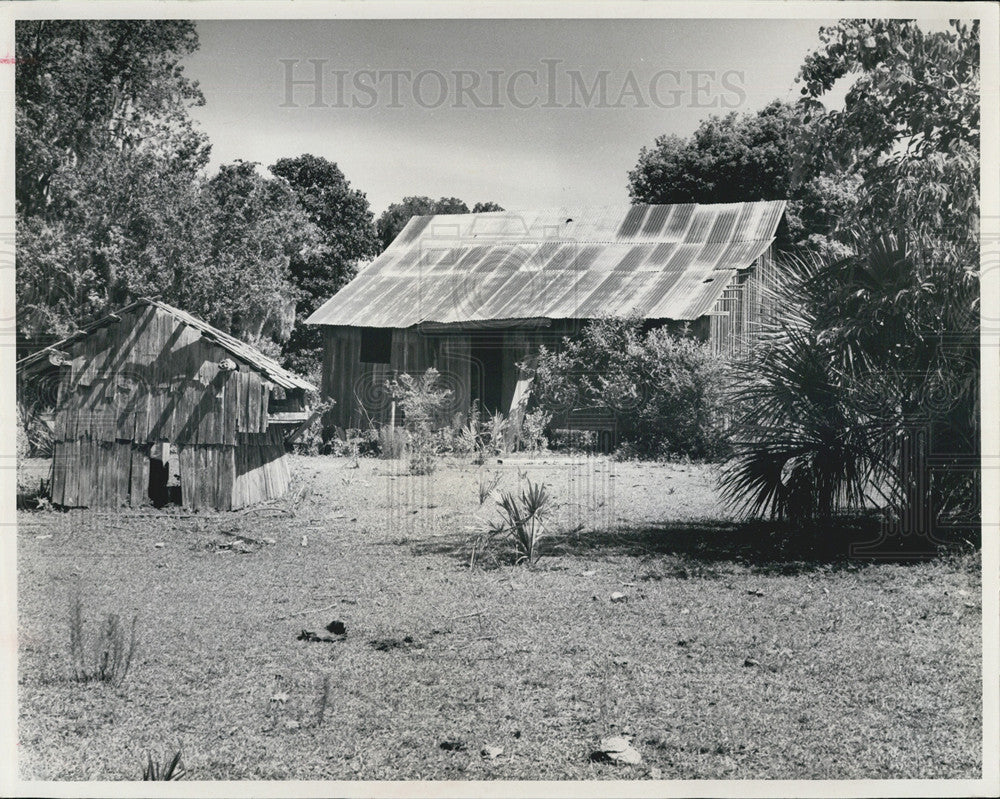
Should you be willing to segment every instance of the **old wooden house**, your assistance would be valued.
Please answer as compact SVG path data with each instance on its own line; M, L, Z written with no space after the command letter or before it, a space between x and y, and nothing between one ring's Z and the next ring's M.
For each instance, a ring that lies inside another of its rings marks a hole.
M346 428L388 421L393 408L384 383L394 372L418 373L433 365L454 393L452 412L464 413L477 400L487 412L515 413L524 407L531 379L518 369L541 344L557 347L564 336L572 336L586 320L604 316L639 316L650 326L672 325L706 341L718 352L736 356L747 352L768 309L762 287L773 271L773 242L786 205L782 200L730 204L636 205L595 209L570 209L413 217L389 247L306 321L324 328L323 393L336 401L326 424ZM588 427L586 409L580 409L573 426ZM598 413L593 424L604 425Z
M305 393L316 389L245 343L165 303L144 298L23 359L17 365L19 382L50 385L54 405L51 501L65 507L113 507L165 502L171 497L187 508L235 509L282 496L290 485L284 440L310 419Z

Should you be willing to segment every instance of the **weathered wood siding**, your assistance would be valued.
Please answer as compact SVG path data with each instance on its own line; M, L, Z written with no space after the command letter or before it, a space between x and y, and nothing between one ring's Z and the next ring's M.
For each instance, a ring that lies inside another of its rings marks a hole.
M324 359L322 373L322 392L324 396L333 399L336 403L324 418L324 425L344 428L359 427L361 416L360 397L355 397L362 370L360 359L360 346L361 334L359 328L331 326L324 328Z
M366 428L369 423L384 424L391 420L391 398L385 387L386 381L401 373L419 375L432 366L440 372L442 384L453 392L451 403L445 413L449 422L457 414L464 419L472 402L472 380L478 378L482 365L472 358L472 341L477 331L455 327L432 329L393 329L390 362L379 364L361 362L361 328L326 326L324 333L323 394L337 402L324 419L327 426L345 428ZM505 412L510 406L520 374L517 364L538 350L538 345L557 346L562 337L579 326L568 320L537 330L516 328L500 331L503 338L501 365L501 402ZM397 409L396 422L401 419Z
M148 498L150 449L153 444L167 441L179 447L182 503L187 507L229 509L280 496L287 489L288 474L280 428L268 424L268 405L272 386L263 376L243 365L233 372L219 367L229 354L168 313L152 306L145 306L123 316L120 321L94 331L70 347L70 361L60 381L55 415L52 502L67 506L116 506L145 503Z
M773 255L770 250L758 258L751 269L736 274L730 282L708 317L710 324L709 340L715 353L734 358L742 358L750 354L755 346L762 328L773 318L774 312L772 292L767 289L774 286L775 272Z

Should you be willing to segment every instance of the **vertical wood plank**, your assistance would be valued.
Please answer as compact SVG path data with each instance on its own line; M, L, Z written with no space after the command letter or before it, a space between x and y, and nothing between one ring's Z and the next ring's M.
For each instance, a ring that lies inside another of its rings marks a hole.
M53 445L53 462L51 491L52 503L59 505L65 504L66 468L66 452L67 446L64 442L56 441Z

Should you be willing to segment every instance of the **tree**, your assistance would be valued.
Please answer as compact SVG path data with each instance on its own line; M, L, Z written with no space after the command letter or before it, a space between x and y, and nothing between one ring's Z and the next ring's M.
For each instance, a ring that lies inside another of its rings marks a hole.
M170 21L19 21L16 30L16 169L18 334L29 341L72 331L81 320L98 315L143 293L164 293L184 282L183 273L201 268L206 237L197 180L208 159L209 141L191 124L187 109L204 101L196 83L185 78L179 60L198 46L193 23Z
M465 202L453 197L448 198L444 197L436 201L426 196L411 196L389 206L378 219L377 230L382 250L386 249L404 228L411 217L417 215L454 214L466 214L471 212ZM486 213L506 210L496 203L488 200L488 202L477 202L473 207L471 213Z
M307 154L294 158L282 158L269 168L271 173L288 184L305 216L315 228L318 235L317 246L293 255L290 262L290 279L299 294L296 310L296 323L285 346L285 361L292 368L306 372L315 371L319 365L322 342L320 332L317 328L303 324L303 320L347 283L355 274L359 263L378 254L379 247L371 209L364 193L353 188L337 165L323 158Z
M187 112L190 107L205 103L197 83L185 78L180 59L196 50L199 42L192 21L139 20L73 21L32 20L16 23L15 127L16 131L16 195L18 212L30 217L44 211L53 199L50 188L54 174L94 157L101 158L126 151L156 152L177 164L184 162L196 168L206 164L209 147L206 137L194 129Z
M788 198L791 175L790 147L799 125L797 112L792 105L775 101L756 114L738 115L734 112L722 117L713 116L703 122L688 141L675 135L657 137L653 149L642 148L637 166L629 174L629 192L634 202L653 203L731 202L784 199Z
M184 76L180 59L198 48L193 23L169 21L32 21L17 24L17 294L19 335L37 345L44 337L67 334L86 321L144 295L158 296L274 353L278 342L287 338L297 295L288 270L292 257L307 259L319 245L317 229L305 216L287 182L259 177L252 164L239 163L224 167L209 181L204 175L210 144L189 118L189 108L205 102L196 84Z
M689 203L723 203L762 200L789 200L786 216L787 228L779 231L779 249L794 247L821 250L830 246L830 240L854 199L855 182L849 175L833 170L825 173L805 171L796 158L800 140L806 133L800 110L790 104L776 100L757 113L739 115L733 112L723 117L713 116L704 121L688 140L673 135L657 137L652 148L642 148L636 167L629 174L629 192L633 202L660 204Z
M211 277L186 289L186 306L201 309L207 320L273 354L277 354L277 343L288 340L295 320L295 309L302 292L293 283L290 265L294 258L308 260L318 256L322 245L320 232L302 210L294 193L284 180L266 180L257 173L254 162L237 161L223 167L207 184L211 230L210 261Z
M821 259L807 269L784 269L788 279L781 304L787 316L748 367L746 378L732 404L742 410L745 436L728 471L730 490L751 510L769 509L777 513L829 514L839 502L853 507L865 501L863 488L880 490L901 531L933 538L946 526L962 522L973 535L978 528L979 431L978 272L978 26L954 22L951 32L925 33L913 22L894 20L845 20L821 31L822 45L802 66L804 114L825 146L804 148L802 160L853 172L859 198L847 223L854 240L848 257ZM825 111L817 99L846 74L856 76L842 111ZM805 432L798 440L788 438L793 431ZM803 502L810 493L823 501Z
M898 234L905 230L911 243L918 237L960 242L978 249L979 89L979 24L954 21L950 32L925 33L916 22L901 20L844 20L834 26L820 28L821 47L807 57L800 73L803 114L822 146L803 147L802 158L818 171L834 164L851 169L863 178L855 218L878 221L880 233ZM849 74L858 76L845 97L844 110L826 112L820 99L835 83Z
M29 339L67 334L85 320L121 306L139 296L159 296L176 303L193 284L207 279L210 227L199 180L186 169L173 169L162 159L152 154L130 153L106 160L88 159L72 169L60 169L49 181L49 193L60 208L59 214L19 215L17 246L17 297L19 334Z
M468 206L462 201L456 198L441 198L437 201L425 196L406 197L399 203L391 204L380 216L377 223L377 231L382 250L386 249L404 228L412 216L419 215L450 214L466 214L470 212Z

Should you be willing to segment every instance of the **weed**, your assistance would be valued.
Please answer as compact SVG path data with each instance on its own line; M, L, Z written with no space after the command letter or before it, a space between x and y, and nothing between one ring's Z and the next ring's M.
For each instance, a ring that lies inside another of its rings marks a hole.
M537 561L539 554L539 543L544 529L543 516L550 499L543 484L527 481L527 487L521 491L519 496L507 491L502 492L497 504L501 515L501 521L492 525L489 533L494 536L503 534L511 537L520 555L517 562L526 561L530 566Z
M324 675L317 713L315 726L319 728L323 724L325 713L329 703L330 691L330 679L329 675Z
M133 618L128 632L117 614L107 614L95 641L89 642L86 637L81 600L77 597L71 606L70 619L70 655L74 680L80 682L104 682L116 685L121 684L127 675L137 646L136 630L137 616Z
M408 435L406 430L398 427L386 427L379 428L378 433L379 449L380 457L384 459L398 459L403 457L408 441Z
M162 766L153 760L151 754L147 754L147 762L143 769L142 781L173 781L183 779L186 772L181 761L181 752L179 749L169 761L165 761Z
M493 474L487 477L485 473L480 473L478 484L478 490L479 504L481 507L494 491L502 479L502 472L496 470Z

